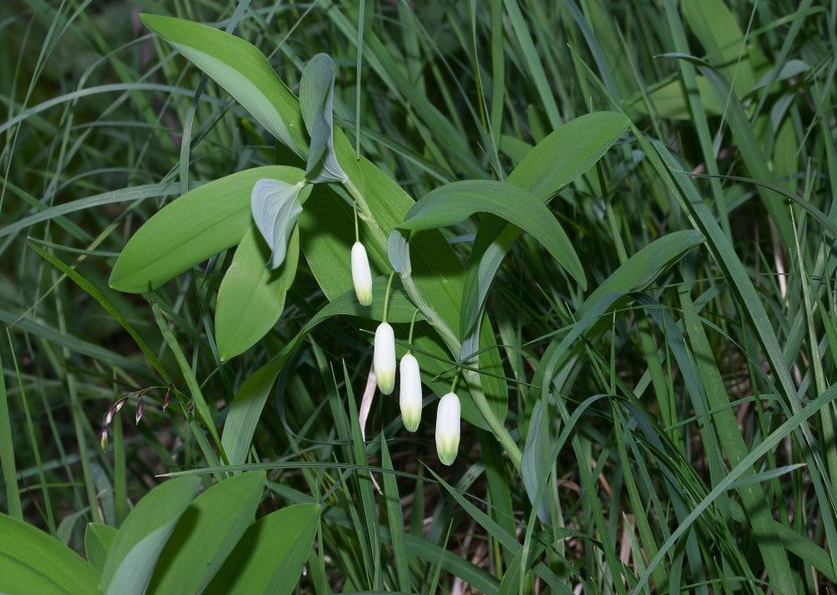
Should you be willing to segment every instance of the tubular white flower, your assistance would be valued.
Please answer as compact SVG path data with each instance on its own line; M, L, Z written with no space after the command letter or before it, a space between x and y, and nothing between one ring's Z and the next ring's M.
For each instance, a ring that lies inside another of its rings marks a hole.
M377 379L378 388L383 394L388 395L392 393L395 385L396 362L394 333L392 327L386 322L382 322L377 328L375 335L374 350L374 368Z
M440 399L437 411L435 439L437 451L440 461L445 465L452 465L457 455L460 439L460 420L461 406L458 396L452 392L447 394Z
M372 280L369 262L365 248L360 242L355 242L351 251L351 267L354 289L359 303L364 306L369 306L372 302L373 298L372 289Z
M400 362L400 380L399 403L403 422L406 429L411 432L415 432L419 425L422 411L422 393L419 364L414 356L408 353L403 356Z

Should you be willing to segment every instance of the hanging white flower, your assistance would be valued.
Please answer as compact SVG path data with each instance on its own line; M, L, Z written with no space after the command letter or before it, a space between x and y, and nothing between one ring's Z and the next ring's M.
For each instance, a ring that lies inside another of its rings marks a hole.
M460 422L461 406L458 396L452 392L447 394L440 399L437 411L435 438L437 453L441 462L446 465L452 465L456 458L460 440Z
M372 302L373 297L372 290L372 280L369 262L365 248L360 242L355 242L351 251L351 265L352 277L355 293L359 303L364 306L369 306Z
M388 395L392 393L395 385L396 361L394 334L392 327L386 322L382 322L377 328L375 335L373 363L379 389L383 394Z
M400 380L399 403L403 422L406 429L411 432L415 432L419 426L422 410L422 393L419 364L415 357L408 353L403 356L400 362Z

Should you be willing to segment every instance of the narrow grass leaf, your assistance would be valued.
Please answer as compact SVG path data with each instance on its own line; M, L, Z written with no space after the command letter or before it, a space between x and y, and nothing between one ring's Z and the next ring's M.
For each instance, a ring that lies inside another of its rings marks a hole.
M392 557L394 561L400 591L411 592L410 573L408 564L409 558L405 543L404 521L396 478L393 473L383 472L384 496L386 502L387 518L393 551ZM384 433L381 432L381 466L386 471L393 471L392 462Z
M6 495L6 504L10 517L23 521L23 516L14 451L14 443L12 439L10 408L6 386L5 374L0 374L0 463ZM2 356L0 352L0 370L2 370Z
M120 324L131 337L143 353L149 362L166 382L170 381L169 374L153 351L139 334L130 322L98 288L73 267L68 265L62 260L34 243L30 243L30 247L38 254L64 274L92 297Z

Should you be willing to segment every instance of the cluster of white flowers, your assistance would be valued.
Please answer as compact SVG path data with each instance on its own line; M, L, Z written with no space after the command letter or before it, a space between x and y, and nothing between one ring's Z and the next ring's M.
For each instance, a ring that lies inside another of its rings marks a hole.
M460 438L460 419L461 407L457 394L450 392L440 399L437 411L435 439L437 451L440 461L446 465L452 465L457 455ZM416 358L409 352L400 360L400 370L399 403L404 425L408 431L415 432L420 424L422 409L422 393L419 364ZM373 364L379 390L385 395L391 394L395 388L396 366L396 357L394 332L390 324L383 320L378 326L375 334ZM354 242L351 253L351 268L355 293L359 303L365 306L371 305L373 300L371 271L366 250L360 242Z

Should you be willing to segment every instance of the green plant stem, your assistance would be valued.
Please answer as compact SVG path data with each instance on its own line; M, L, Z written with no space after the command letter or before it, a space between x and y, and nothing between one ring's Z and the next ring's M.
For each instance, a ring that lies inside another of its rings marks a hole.
M522 454L518 445L500 420L494 414L482 389L479 374L473 371L465 372L472 400L490 428L495 437L502 445L516 469L520 470ZM453 355L458 358L462 345L453 331L447 324L424 299L411 276L401 275L402 287L427 320L439 334ZM373 215L363 194L348 178L343 184L356 203L356 207L380 246L386 250L387 244L386 235Z
M391 289L392 282L395 272L396 271L392 271L389 275L385 295L384 305L383 309L382 322L386 322L387 320L389 300Z
M412 316L409 330L408 339L408 344L412 346L414 328L417 315L421 312L417 307ZM410 353L412 349L408 349L408 353Z

